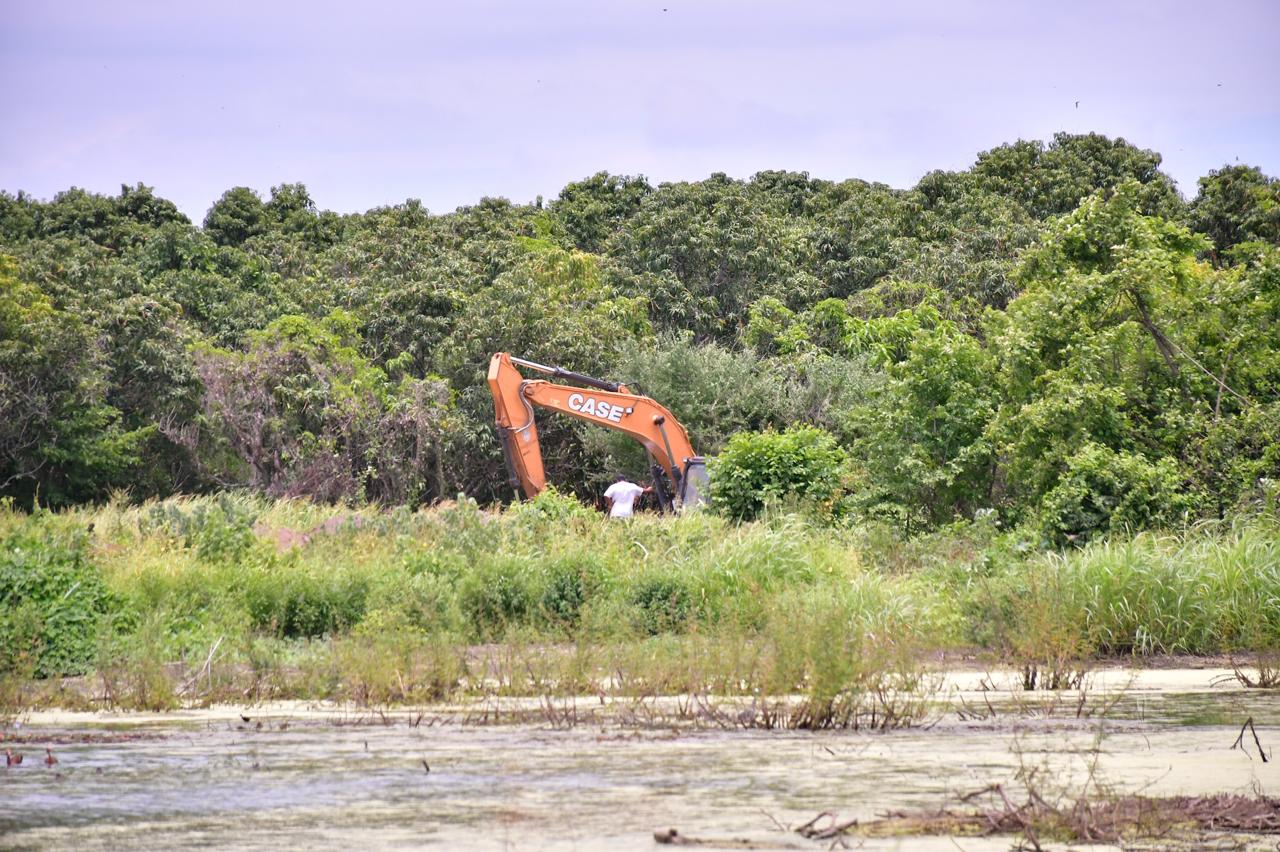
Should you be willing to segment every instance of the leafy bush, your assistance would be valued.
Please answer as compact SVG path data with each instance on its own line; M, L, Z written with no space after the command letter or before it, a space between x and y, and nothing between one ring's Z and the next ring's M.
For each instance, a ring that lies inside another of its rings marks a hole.
M1068 460L1066 472L1043 499L1039 515L1040 531L1047 540L1058 547L1074 542L1082 543L1105 532L1133 531L1175 523L1195 509L1196 498L1183 492L1183 477L1173 459L1163 458L1154 463L1139 455L1115 451L1091 442Z
M0 540L0 671L27 670L40 677L79 674L87 670L94 659L98 627L109 609L109 598L100 572L88 555L84 530L41 515L33 522L22 526Z
M553 486L549 486L531 500L516 503L508 511L509 516L533 527L537 527L546 522L563 523L578 519L598 520L600 515L570 494L562 494Z
M551 623L572 628L578 624L583 606L602 584L601 568L586 556L575 556L558 560L550 565L548 578L539 602L541 612Z
M711 462L711 502L716 509L738 520L754 519L769 503L786 498L797 498L828 505L838 497L846 457L830 434L814 427L800 426L783 431L745 432L734 436L720 455Z
M638 610L641 629L652 635L682 630L693 609L692 595L688 586L682 579L672 576L653 576L644 578L635 584L629 600Z
M214 503L200 502L188 511L179 504L161 503L152 506L140 525L144 534L150 530L163 531L197 553L198 558L211 562L234 562L243 557L253 547L255 540L253 528L259 514L249 501L236 499L226 494L220 494Z
M480 638L495 638L500 636L507 626L521 622L529 613L532 607L533 596L527 570L523 562L511 558L484 562L465 578L459 592L461 609Z
M428 631L442 632L456 630L462 618L458 611L455 593L450 583L440 576L421 575L409 581L405 596L401 601L401 608L418 628Z
M364 616L370 583L366 577L349 569L336 571L320 570L316 566L292 567L287 560L269 559L245 573L244 595L252 623L257 628L271 631L284 638L310 638L330 635L358 624Z

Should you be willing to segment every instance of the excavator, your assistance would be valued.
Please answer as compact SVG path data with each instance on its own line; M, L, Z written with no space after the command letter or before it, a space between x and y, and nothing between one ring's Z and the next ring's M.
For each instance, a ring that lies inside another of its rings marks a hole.
M531 499L547 487L535 418L535 408L548 409L627 434L644 446L651 462L654 488L660 511L676 513L705 503L709 484L705 459L695 453L685 429L667 409L647 396L632 393L625 385L520 358L501 351L492 355L486 377L495 401L497 430L510 476L510 484ZM519 367L571 383L562 384L542 379L526 379Z

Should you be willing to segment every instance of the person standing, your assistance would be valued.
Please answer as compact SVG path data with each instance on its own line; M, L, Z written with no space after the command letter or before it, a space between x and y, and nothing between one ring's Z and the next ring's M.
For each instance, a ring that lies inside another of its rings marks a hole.
M617 481L606 490L604 494L610 505L610 518L632 518L634 502L642 494L651 492L652 488L644 487L629 481L624 476L619 476Z

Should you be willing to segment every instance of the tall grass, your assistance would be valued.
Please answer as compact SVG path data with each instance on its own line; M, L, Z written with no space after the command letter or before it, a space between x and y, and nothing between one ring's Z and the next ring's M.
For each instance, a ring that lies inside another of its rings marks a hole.
M1094 543L1078 551L1048 554L1008 564L979 585L971 599L970 619L980 627L974 635L996 646L1017 649L1020 640L1038 636L1041 643L1071 645L1076 653L1133 654L1184 653L1195 654L1265 650L1280 646L1280 535L1275 523L1264 518L1219 529L1205 528L1179 536L1142 533L1128 538Z
M485 691L590 693L607 687L620 694L793 694L805 696L817 721L865 709L864 696L911 683L924 650L966 644L988 647L1009 661L1059 669L1094 653L1204 653L1275 648L1280 644L1280 546L1275 523L1262 519L1175 537L1144 533L1060 554L1022 554L993 529L972 525L905 542L884 528L833 529L790 514L739 525L710 514L613 522L567 498L552 493L497 514L463 501L421 511L338 508L233 495L105 506L31 516L0 507L0 577L73 565L102 590L94 613L57 647L87 648L77 668L39 644L43 624L70 583L28 584L22 594L0 591L0 634L29 643L0 657L10 674L69 674L91 666L116 704L161 705L231 688L255 697L298 695L376 702L418 700ZM168 691L161 682L169 669L183 672Z
M1066 574L1075 605L1081 608L1089 638L1104 652L1162 653L1247 650L1280 642L1280 544L1274 527L1253 526L1235 528L1211 537L1176 538L1142 534L1125 541L1099 544L1075 555L1049 557L1049 569Z

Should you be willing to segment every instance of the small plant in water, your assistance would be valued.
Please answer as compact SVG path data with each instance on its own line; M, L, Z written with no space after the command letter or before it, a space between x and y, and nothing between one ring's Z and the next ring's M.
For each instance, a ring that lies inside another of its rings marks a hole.
M1280 650L1254 652L1247 661L1242 661L1233 656L1231 662L1234 677L1239 683L1248 688L1263 689L1273 689L1280 688Z

